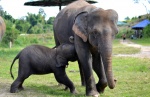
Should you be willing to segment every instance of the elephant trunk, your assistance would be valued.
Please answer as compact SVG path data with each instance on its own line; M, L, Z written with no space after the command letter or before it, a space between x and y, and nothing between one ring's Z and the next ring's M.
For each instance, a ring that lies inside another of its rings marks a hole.
M113 43L109 42L104 44L102 43L103 44L99 44L100 53L102 58L105 72L107 80L108 85L110 89L113 89L115 86L115 81L113 77L112 66L112 44Z

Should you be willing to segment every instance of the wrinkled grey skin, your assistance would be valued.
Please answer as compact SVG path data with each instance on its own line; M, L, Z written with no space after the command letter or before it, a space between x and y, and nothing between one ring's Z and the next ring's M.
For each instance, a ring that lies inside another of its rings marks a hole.
M56 45L57 46L63 43L69 43L68 37L70 36L74 36L74 41L75 49L77 53L79 66L81 66L81 70L83 70L84 77L86 84L86 95L89 96L95 96L99 95L99 92L102 93L107 85L112 89L116 86L115 85L116 80L114 80L112 69L112 42L115 36L118 32L117 26L118 16L117 12L111 9L105 10L101 8L98 8L88 3L83 0L79 0L72 3L67 6L58 13L54 22L54 34ZM95 80L93 75L92 68L93 68L97 75L99 79L99 80L97 84L95 84Z
M2 17L0 15L0 41L1 41L6 29L6 26L4 21Z
M77 59L75 49L73 44L63 44L53 49L44 46L36 45L32 45L25 48L15 57L11 65L10 70L10 71L12 78L14 78L12 74L12 67L16 59L19 59L19 65L18 76L14 82L12 84L10 90L11 93L14 93L19 91L23 89L22 85L25 79L29 77L32 74L43 74L54 73L54 75L56 79L59 83L63 84L67 87L69 87L71 93L76 93L76 90L74 85L71 80L70 80L66 74L65 69L66 65L68 65L68 61L76 61Z

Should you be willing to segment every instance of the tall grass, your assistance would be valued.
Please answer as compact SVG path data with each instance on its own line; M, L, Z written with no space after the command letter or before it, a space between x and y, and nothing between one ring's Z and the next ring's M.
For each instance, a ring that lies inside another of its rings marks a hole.
M56 46L55 45L53 33L47 33L45 34L27 34L18 36L18 37L14 42L12 48L25 47L29 45L35 44L44 45L50 47ZM3 48L9 48L9 44L4 44L0 43L0 47Z

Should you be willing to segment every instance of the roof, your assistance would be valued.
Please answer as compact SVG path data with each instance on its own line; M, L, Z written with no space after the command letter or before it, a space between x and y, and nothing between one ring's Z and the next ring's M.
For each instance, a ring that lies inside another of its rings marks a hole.
M141 29L145 28L149 23L150 25L150 20L146 19L144 20L133 26L132 25L132 29Z
M61 10L61 6L63 6L67 5L72 2L77 0L40 0L32 1L34 0L27 2L24 3L25 6L45 6L43 7L48 6L59 6L59 10ZM97 1L89 0L84 0L87 1L89 3L94 4L92 3L97 3Z
M33 6L61 6L59 5L64 6L74 1L77 1L75 0L35 0L37 1L33 1L25 2L24 5ZM89 0L84 0L87 1L89 3L94 4L92 3L97 3L97 1Z

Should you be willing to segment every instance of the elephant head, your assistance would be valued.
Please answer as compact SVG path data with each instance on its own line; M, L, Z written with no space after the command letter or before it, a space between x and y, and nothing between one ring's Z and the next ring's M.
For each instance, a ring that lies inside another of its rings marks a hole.
M118 32L117 26L118 16L117 12L111 9L105 10L101 8L95 8L95 9L89 12L84 11L84 12L79 13L75 18L73 28L72 28L75 34L79 36L85 42L89 42L89 43L100 55L102 59L106 76L108 85L112 90L115 86L115 82L113 77L112 68L112 41L115 36Z
M75 48L73 44L62 44L56 48L57 52L56 50L57 54L56 59L58 64L56 64L56 67L59 67L68 65L68 61L76 61L77 60L77 56L75 50Z
M5 32L6 28L5 23L2 17L0 15L0 40L2 40L2 38Z

